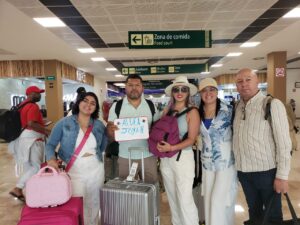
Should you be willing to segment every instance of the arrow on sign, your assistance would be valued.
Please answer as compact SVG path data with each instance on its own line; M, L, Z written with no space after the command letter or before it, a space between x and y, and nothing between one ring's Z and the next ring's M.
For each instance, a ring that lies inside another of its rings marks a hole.
M137 41L141 41L141 39L137 39L137 36L134 36L132 40L136 43L134 44L137 44Z

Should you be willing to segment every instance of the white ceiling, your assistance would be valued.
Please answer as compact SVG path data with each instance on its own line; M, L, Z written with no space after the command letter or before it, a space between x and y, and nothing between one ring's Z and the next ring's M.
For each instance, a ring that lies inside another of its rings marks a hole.
M126 47L112 48L97 48L94 54L81 54L76 49L80 47L90 47L86 42L68 27L60 28L45 28L33 21L32 17L44 17L55 16L52 12L37 0L0 0L0 60L57 59L68 63L105 80L120 80L113 76L121 72L108 72L104 69L111 66L109 62L91 62L90 57L103 57L109 60L136 60L145 59L145 62L127 62L122 64L126 66L137 66L203 63L207 60L194 60L158 61L164 58L173 59L180 58L224 56L230 52L243 52L242 56L235 58L224 57L220 62L225 65L220 68L211 68L211 77L225 73L236 73L238 68L249 67L255 69L261 69L266 67L266 54L275 51L287 51L288 59L300 57L300 19L287 19L281 18L249 40L252 41L262 41L260 45L255 48L247 49L238 47L241 44L214 44L212 48L200 49L185 49L131 50ZM274 4L277 0L71 0L72 3L89 24L107 44L128 42L128 31L145 30L161 31L174 30L212 30L212 40L233 39L250 24L254 21ZM175 75L157 75L155 76L143 76L147 79L171 79ZM293 68L300 67L300 61L292 63ZM197 78L200 74L188 74L188 78ZM261 60L252 60L257 57L265 57ZM149 63L146 59L151 59Z

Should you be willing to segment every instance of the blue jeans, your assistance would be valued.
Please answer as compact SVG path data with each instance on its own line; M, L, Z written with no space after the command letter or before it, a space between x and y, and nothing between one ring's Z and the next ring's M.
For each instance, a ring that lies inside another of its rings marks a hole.
M238 171L238 177L243 189L245 195L249 210L249 219L252 221L261 221L263 218L265 209L267 208L272 197L275 193L273 185L274 183L276 172L276 168L267 171L257 172L244 172ZM272 208L269 217L269 221L282 221L283 216L282 215L281 199L281 195L277 194L273 201Z

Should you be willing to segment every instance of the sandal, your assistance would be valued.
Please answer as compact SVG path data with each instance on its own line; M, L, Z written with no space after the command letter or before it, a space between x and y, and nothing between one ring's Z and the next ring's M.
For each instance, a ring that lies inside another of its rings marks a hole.
M25 198L24 195L18 195L14 192L10 191L12 192L9 192L10 195L14 197L23 202L25 202Z

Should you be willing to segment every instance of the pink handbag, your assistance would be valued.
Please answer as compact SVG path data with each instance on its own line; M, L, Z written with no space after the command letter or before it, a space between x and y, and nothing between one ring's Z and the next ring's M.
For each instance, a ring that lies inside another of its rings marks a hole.
M26 193L26 204L30 207L34 208L41 207L51 207L63 204L67 202L71 197L72 193L71 182L69 176L64 172L57 172L53 167L47 166L39 170L37 174L33 176L27 181L25 193ZM47 168L50 172L45 172Z

